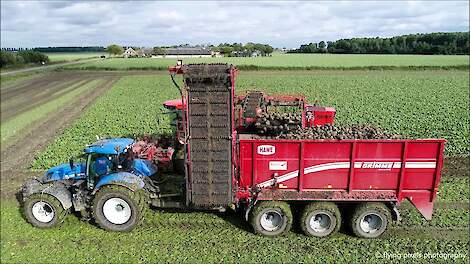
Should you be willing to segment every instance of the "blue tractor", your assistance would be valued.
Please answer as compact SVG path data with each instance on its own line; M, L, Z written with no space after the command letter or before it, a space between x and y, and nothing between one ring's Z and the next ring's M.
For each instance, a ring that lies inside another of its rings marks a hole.
M83 219L93 219L102 228L112 231L128 231L134 228L141 220L148 205L150 198L158 198L161 192L156 183L157 167L151 160L135 158L132 152L133 139L125 138L114 138L101 140L85 148L83 154L76 160L72 159L67 163L49 169L41 179L34 179L27 182L22 186L22 190L24 215L29 222L35 226L45 228L53 227L61 223L67 212L73 211L81 213Z
M32 225L43 228L53 227L61 223L67 213L72 212L80 214L83 219L92 220L104 229L112 231L130 231L142 220L145 210L151 206L161 208L184 208L220 211L242 205L235 197L236 189L234 176L235 172L232 154L235 145L233 107L235 67L225 64L204 64L184 65L180 64L170 69L171 77L182 98L163 104L166 108L173 112L175 129L168 139L169 143L156 146L152 149L129 138L104 139L86 147L82 155L66 163L49 169L42 178L28 181L22 186L23 208L25 217ZM183 73L184 87L179 87L175 80L174 75ZM171 146L174 152L158 151L159 147L169 150ZM166 158L160 155L166 153ZM139 155L146 152L146 156Z

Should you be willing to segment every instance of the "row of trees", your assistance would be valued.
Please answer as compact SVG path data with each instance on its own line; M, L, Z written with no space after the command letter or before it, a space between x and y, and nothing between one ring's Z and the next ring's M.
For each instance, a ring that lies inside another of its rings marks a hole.
M414 34L393 37L391 38L362 38L342 39L335 41L326 43L322 41L318 43L313 43L301 45L299 49L297 49L289 52L294 53L336 53L359 54L470 54L469 32L453 32L449 33Z
M4 51L0 51L0 67L15 66L21 66L25 64L32 64L45 63L49 62L49 60L48 56L36 51L28 50L26 51L14 52Z
M33 50L41 52L104 52L105 50L105 48L100 46L89 46L87 47L42 47L34 48Z
M259 52L263 56L271 54L275 49L271 46L266 44L256 43L249 42L245 44L239 43L235 43L231 44L227 43L222 43L217 46L211 45L203 46L199 45L195 46L190 46L189 44L185 44L169 46L159 46L153 47L153 53L157 55L164 55L167 48L187 48L196 47L205 48L209 49L213 51L217 51L227 56L232 56L234 52L243 52L247 54L250 54L254 52ZM122 47L114 44L108 46L105 51L113 55L121 55L124 51ZM135 48L136 51L139 48Z
M264 56L271 54L274 50L275 49L271 46L267 44L255 43L249 42L244 45L241 43L235 43L231 44L227 43L221 43L217 46L213 46L211 49L215 51L218 51L223 54L227 56L231 56L233 52L243 52L252 53L256 51L261 52L261 55Z

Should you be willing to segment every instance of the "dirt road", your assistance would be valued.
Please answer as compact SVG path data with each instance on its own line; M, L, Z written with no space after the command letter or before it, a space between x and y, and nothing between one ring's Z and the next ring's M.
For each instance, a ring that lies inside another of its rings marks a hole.
M49 65L34 67L21 69L8 71L2 71L0 74L2 76L14 75L15 74L28 72L32 71L36 71L49 70L57 68L62 66L78 64L97 60L101 60L97 58L92 58L94 59L87 59L76 61L61 63L60 63Z

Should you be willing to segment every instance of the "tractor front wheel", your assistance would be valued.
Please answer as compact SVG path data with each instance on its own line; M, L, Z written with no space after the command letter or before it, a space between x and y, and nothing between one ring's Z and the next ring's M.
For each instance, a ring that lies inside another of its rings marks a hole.
M255 232L255 233L267 236L275 236L282 235L288 232L292 225L292 220L293 218L291 210L288 204L284 202L270 201L262 201L255 205L250 217L250 222Z
M105 186L99 190L95 197L93 207L93 215L96 223L102 228L109 231L118 231L125 232L130 231L138 225L143 218L145 210L148 206L144 197L143 191L134 192L124 187L110 185L112 186Z
M27 197L23 205L23 212L26 220L34 226L41 228L51 228L58 225L62 223L67 213L64 209L59 201L54 197L48 194L41 194L33 194Z

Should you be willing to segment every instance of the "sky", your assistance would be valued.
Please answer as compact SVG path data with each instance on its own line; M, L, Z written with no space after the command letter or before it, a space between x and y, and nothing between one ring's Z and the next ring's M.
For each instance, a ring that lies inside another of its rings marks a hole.
M469 1L258 1L221 1L217 2L193 1L159 2L151 1L16 1L1 0L1 47L77 46L105 46L113 44L147 47L181 44L216 44L224 42L255 42L266 43L276 47L295 48L305 43L334 40L355 37L387 37L405 34L418 33L464 31L469 31Z

